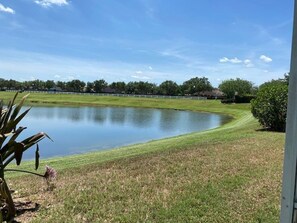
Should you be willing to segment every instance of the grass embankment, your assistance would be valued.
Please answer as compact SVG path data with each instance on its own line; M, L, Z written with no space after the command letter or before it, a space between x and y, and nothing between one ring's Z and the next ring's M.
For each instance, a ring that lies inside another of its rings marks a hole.
M11 177L8 182L19 192L14 196L27 200L35 201L41 204L40 211L32 214L31 222L278 222L282 163L283 155L284 134L260 131L257 123L250 114L249 105L224 105L217 101L205 101L106 97L62 95L31 94L27 101L31 103L47 103L102 106L106 105L182 109L197 111L215 112L228 114L233 116L234 120L220 128L200 133L195 133L127 147L116 150L47 160L42 162L41 166L48 164L59 170L59 177L56 183L56 189L51 192L44 191L45 186L41 180L33 177ZM6 99L12 96L7 93L0 93L0 97ZM26 162L22 168L29 168L32 163Z

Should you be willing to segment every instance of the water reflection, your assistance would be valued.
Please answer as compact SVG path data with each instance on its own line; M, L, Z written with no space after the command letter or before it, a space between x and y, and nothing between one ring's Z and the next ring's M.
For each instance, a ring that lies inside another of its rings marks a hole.
M134 126L140 128L147 128L153 125L154 123L154 116L157 116L155 115L152 109L131 109L128 111L129 115L129 125L130 123Z
M229 121L229 117L213 114L183 111L133 108L113 107L33 107L21 125L30 127L26 132L27 136L42 131L46 132L54 139L54 143L42 142L44 148L41 152L43 157L60 156L84 152L92 150L108 149L120 146L131 144L183 134L196 131L202 131L208 129L217 127ZM25 154L25 158L34 158L34 150L28 154Z
M88 113L93 115L89 117L88 121L93 121L99 123L104 123L108 118L107 114L107 110L108 109L104 108L99 109L89 108L89 112Z
M183 120L186 113L172 111L170 110L162 110L164 111L160 111L160 118L159 125L160 123L160 128L165 131L173 131L174 129L178 129L175 127L179 126L181 121ZM171 121L171 120L175 120L176 121ZM182 116L183 113L183 118Z
M119 108L115 109L109 108L110 109L109 112L110 120L112 123L119 124L124 124L126 119L127 119L127 112L128 114L127 108Z

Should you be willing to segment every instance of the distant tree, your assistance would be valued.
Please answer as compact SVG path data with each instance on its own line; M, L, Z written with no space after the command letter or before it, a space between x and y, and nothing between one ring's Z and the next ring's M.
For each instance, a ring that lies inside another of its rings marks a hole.
M224 93L227 98L234 98L235 94L242 96L243 95L250 94L252 93L254 88L252 82L238 78L234 79L225 80L219 85L219 89Z
M136 87L137 87L135 83L137 82L128 82L125 87L125 92L128 94L135 94L136 90L137 92Z
M154 84L147 82L140 81L138 82L129 82L126 86L125 90L127 94L141 94L145 95L152 94L156 94L157 92L157 88L156 84Z
M11 79L7 81L6 80L6 85L7 89L14 90L18 88L16 88L17 84L17 81Z
M98 93L101 93L105 87L106 88L108 85L108 84L105 80L101 79L99 80L97 80L93 82L94 87L94 91Z
M88 92L89 93L94 92L94 83L92 82L87 82L86 88L86 92Z
M29 81L25 81L21 83L21 89L19 90L29 90L31 86L31 82Z
M85 82L81 81L77 79L75 80L73 80L66 83L66 90L72 92L82 92L85 86Z
M140 94L148 95L151 94L155 94L156 92L156 87L158 87L154 84L147 82L140 81L135 83L137 83L137 90L139 90L135 93Z
M41 80L38 79L36 80L31 81L31 86L33 90L44 90L45 88L45 82Z
M159 94L164 95L178 95L180 89L178 84L175 82L169 80L162 82L159 86Z
M126 85L125 82L112 82L114 83L110 84L110 88L114 89L116 93L125 93L125 89Z
M45 86L46 90L48 90L54 88L56 85L54 81L52 80L48 80L45 82Z
M6 86L5 85L6 81L4 80L6 79L0 78L0 90L6 89L5 88Z
M66 82L61 81L57 81L56 83L56 87L60 88L62 91L66 91Z
M184 94L196 95L203 91L209 91L213 89L212 85L211 84L208 80L209 79L205 77L199 78L200 77L190 78L192 79L185 81L182 85L182 90Z

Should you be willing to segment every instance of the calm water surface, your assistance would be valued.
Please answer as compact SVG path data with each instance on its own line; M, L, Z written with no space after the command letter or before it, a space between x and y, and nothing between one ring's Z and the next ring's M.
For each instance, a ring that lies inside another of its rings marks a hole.
M170 110L112 107L33 107L21 123L22 127L27 125L28 129L24 131L24 137L43 131L47 133L55 142L45 139L39 143L41 158L60 156L82 153L95 150L104 150L116 147L179 135L192 132L201 131L217 127L229 121L229 117L215 114ZM35 149L32 148L23 155L25 159L34 159Z

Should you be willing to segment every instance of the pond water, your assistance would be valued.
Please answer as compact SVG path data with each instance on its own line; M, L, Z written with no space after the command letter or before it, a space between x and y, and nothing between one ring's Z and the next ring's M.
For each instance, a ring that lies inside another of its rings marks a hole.
M60 156L83 153L96 150L104 150L127 145L158 139L175 136L192 132L202 131L217 127L229 121L230 117L215 114L159 109L125 108L123 107L33 107L28 114L19 125L28 127L22 134L22 139L42 131L47 133L55 142L45 139L39 143L41 158ZM24 159L33 159L35 155L35 148L30 148L24 155Z

